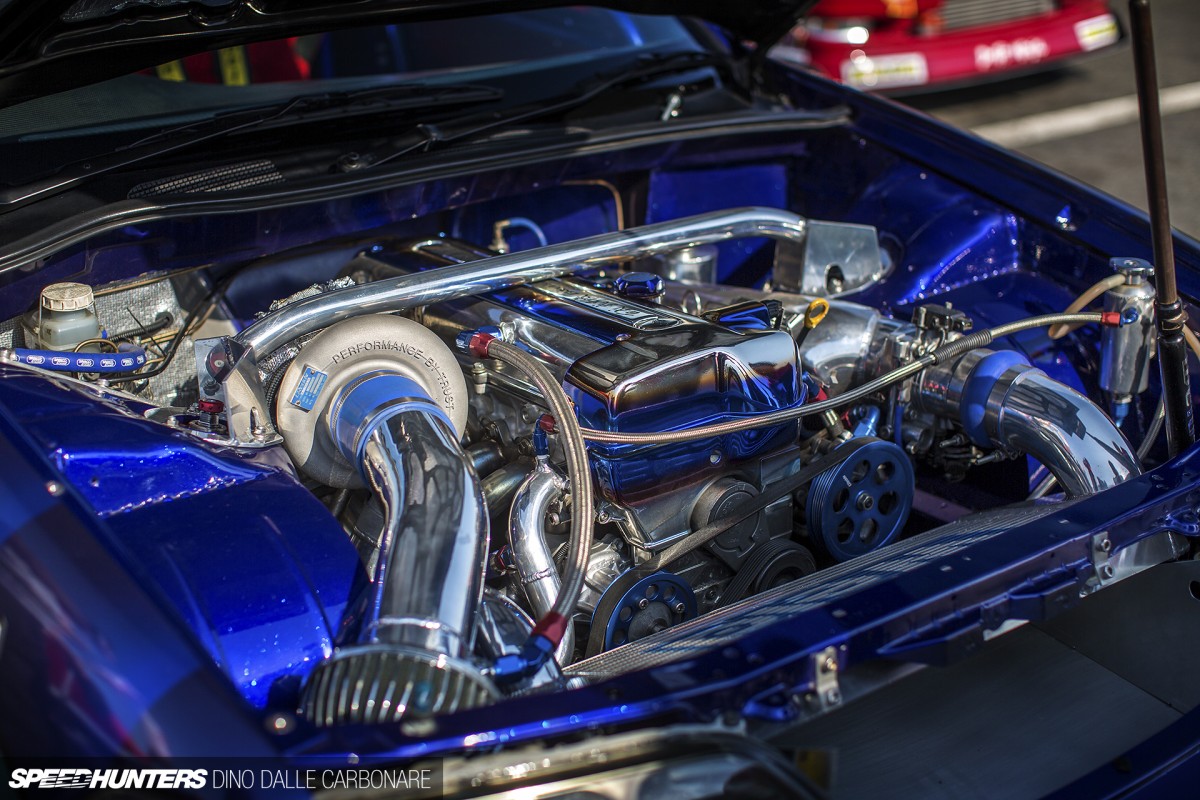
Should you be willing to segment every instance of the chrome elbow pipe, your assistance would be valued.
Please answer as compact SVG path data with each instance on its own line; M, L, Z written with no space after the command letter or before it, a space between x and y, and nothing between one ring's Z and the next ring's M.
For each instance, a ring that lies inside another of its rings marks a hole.
M385 520L366 611L355 643L342 647L311 674L302 705L304 715L317 725L388 723L412 716L430 716L486 704L498 693L470 662L473 628L482 595L488 538L487 514L479 482L446 415L398 375L375 372L350 385L331 404L330 415L334 436L345 452L357 455L365 479L384 507Z
M478 480L459 451L452 429L441 416L422 409L396 413L373 425L361 446L361 461L366 479L384 507L385 521L375 573L373 603L359 635L360 644L382 644L415 648L460 659L469 654L475 615L482 594L488 537L486 509Z
M1142 473L1133 449L1112 420L1095 404L1074 390L1052 379L1040 370L1030 368L1005 375L995 389L996 398L988 402L985 423L993 442L1031 455L1045 465L1071 498L1103 491Z
M567 486L567 480L549 461L545 455L541 455L527 478L518 490L510 511L509 524L510 544L518 575L530 605L537 617L543 617L553 608L560 590L561 580L546 539L545 522L549 507L554 500L562 498ZM574 654L574 629L569 623L564 634L555 651L555 659L560 666L566 666Z
M275 415L293 462L305 473L332 485L364 485L374 493L385 512L372 577L352 641L340 641L334 655L317 665L304 687L301 712L316 725L391 723L407 717L440 714L487 703L497 695L496 689L470 661L487 557L488 519L480 482L458 440L465 415L465 384L448 348L429 331L411 320L385 316L360 318L330 328L311 341L283 377Z
M1093 401L1028 364L1024 357L1014 352L980 349L966 353L955 362L927 370L921 382L918 401L927 411L959 419L967 435L978 445L1025 453L1037 459L1050 471L1071 498L1089 495L1112 487L1142 473L1135 452L1113 421Z

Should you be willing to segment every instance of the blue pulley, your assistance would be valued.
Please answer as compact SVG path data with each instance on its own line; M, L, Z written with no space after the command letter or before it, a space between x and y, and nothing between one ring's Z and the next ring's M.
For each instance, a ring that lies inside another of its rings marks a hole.
M900 447L889 441L876 439L861 448L848 460L826 471L813 480L806 503L806 520L810 536L836 561L846 561L892 542L902 530L911 510L914 491L914 471L909 458Z
M642 579L626 590L606 620L593 618L592 625L605 625L604 649L608 650L646 636L697 616L697 602L691 587L686 580L670 572L660 571ZM622 582L618 579L608 589L619 588ZM597 608L603 607L605 599L603 595Z

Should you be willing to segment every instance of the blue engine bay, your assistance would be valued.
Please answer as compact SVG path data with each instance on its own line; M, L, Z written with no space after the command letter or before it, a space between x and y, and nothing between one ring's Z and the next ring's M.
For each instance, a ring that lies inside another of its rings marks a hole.
M831 657L840 672L875 660L928 665L954 661L1011 621L1045 618L1112 580L1120 552L1152 538L1173 557L1194 536L1195 454L1111 481L1100 464L1058 473L1013 437L1011 449L991 444L992 432L965 435L953 390L995 396L1055 384L1061 408L1092 397L1097 419L1114 407L1101 382L1102 334L1095 324L1054 340L1043 326L1004 335L962 373L886 389L833 413L665 445L593 441L589 448L596 528L566 664L521 677L520 689L411 727L328 726L296 716L315 669L370 628L379 531L386 515L361 479L317 480L291 448L240 444L232 433L234 397L208 390L214 342L337 291L742 206L786 209L806 219L871 229L879 274L818 299L778 267L779 244L753 235L691 249L700 282L678 279L658 253L539 282L423 304L402 315L438 336L467 390L460 429L491 523L477 616L498 633L471 635L462 658L490 664L518 652L541 616L510 538L510 508L531 470L566 459L560 428L526 376L456 348L462 335L485 330L539 358L562 385L583 427L618 435L685 431L791 411L835 397L961 335L1063 310L1085 287L1110 274L1110 257L1147 258L1143 225L1113 202L976 144L951 140L935 123L902 118L874 99L846 112L831 89L796 84L795 94L844 117L818 130L736 133L411 181L337 200L242 214L180 217L124 226L68 249L32 274L0 273L0 346L29 346L23 321L47 283L71 281L94 286L97 312L110 334L166 314L168 334L208 298L208 329L196 328L168 372L142 383L92 381L0 363L0 455L37 478L6 483L6 507L28 509L0 529L0 597L25 611L6 620L7 641L37 642L29 661L76 686L64 697L12 697L14 717L54 706L48 725L86 755L187 739L174 704L202 696L196 727L245 737L248 749L339 758L350 752L414 758L648 720L711 720L732 709L752 720L777 722L823 711L796 707L789 697L823 691L822 663ZM272 420L287 435L282 414L336 419L313 404L344 400L333 369L308 361L309 334L256 357ZM542 524L550 567L563 572L574 514L560 487ZM758 497L763 507L658 570L636 570ZM1154 376L1129 408L1114 437L1140 443L1151 427L1159 388ZM1024 503L1049 474L1097 480L1093 493L1053 502ZM1181 242L1181 290L1199 290L1200 245ZM401 332L331 364L415 346ZM292 389L287 374L308 364L313 396ZM819 476L784 494L770 492L817 465ZM948 176L951 166L968 168L987 196ZM169 340L141 337L151 357ZM1148 466L1166 460L1159 446L1146 452Z

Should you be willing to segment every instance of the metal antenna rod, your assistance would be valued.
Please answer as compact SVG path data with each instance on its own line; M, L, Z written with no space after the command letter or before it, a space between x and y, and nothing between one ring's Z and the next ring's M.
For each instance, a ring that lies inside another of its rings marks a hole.
M1195 442L1186 346L1182 333L1187 318L1178 295L1172 232L1170 220L1157 74L1149 0L1129 0L1130 13L1144 161L1153 243L1155 270L1158 356L1166 416L1166 430L1169 454L1173 457Z

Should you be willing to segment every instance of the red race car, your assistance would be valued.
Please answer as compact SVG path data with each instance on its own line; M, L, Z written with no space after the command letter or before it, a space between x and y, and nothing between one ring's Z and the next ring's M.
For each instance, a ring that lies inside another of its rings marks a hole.
M944 87L1046 68L1062 60L1116 45L1123 37L1121 25L1105 0L836 0L824 0L816 5L807 20L793 30L790 41L774 48L778 58L807 64L845 83L869 90L912 91L919 87Z

